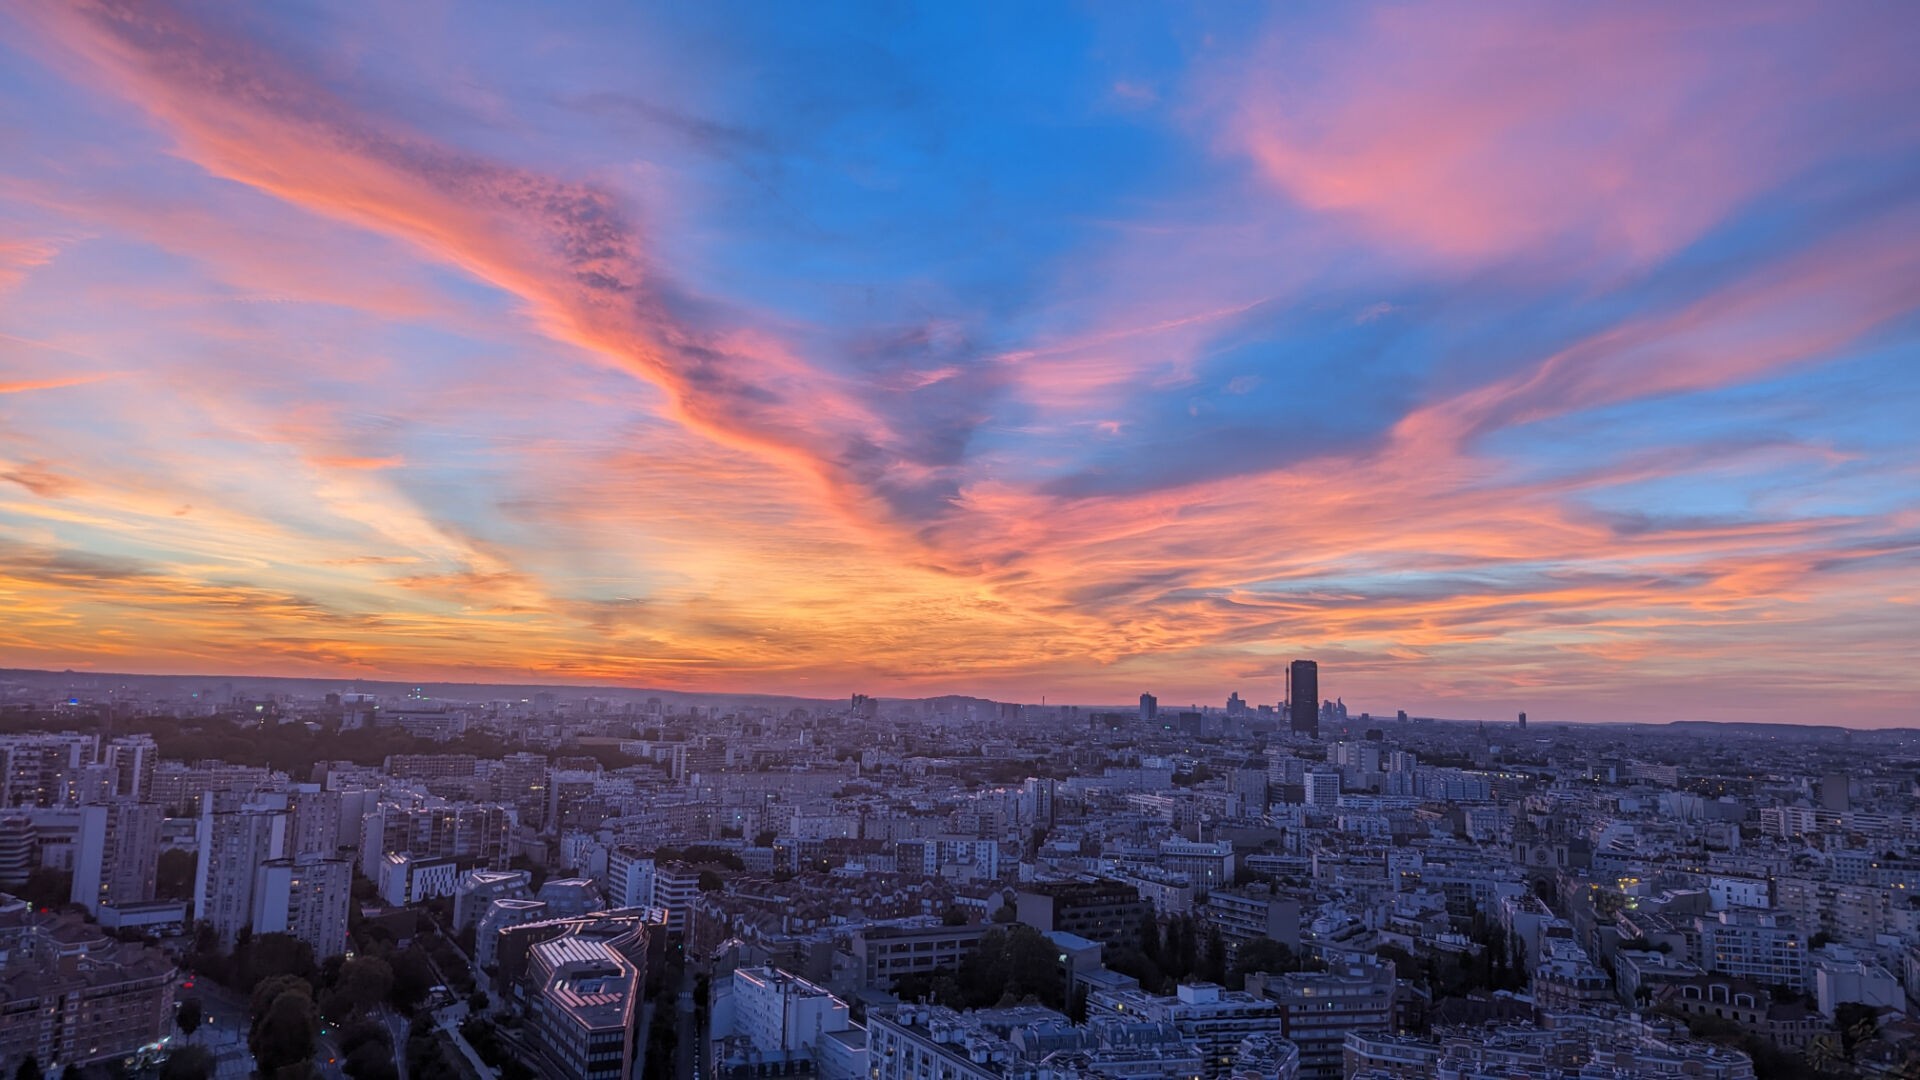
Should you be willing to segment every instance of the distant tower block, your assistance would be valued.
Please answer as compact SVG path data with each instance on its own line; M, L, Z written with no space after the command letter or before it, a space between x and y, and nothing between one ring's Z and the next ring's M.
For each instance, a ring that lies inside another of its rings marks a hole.
M1310 660L1294 660L1288 669L1289 727L1292 732L1318 739L1319 731L1319 695L1317 662Z
M1527 716L1526 712L1522 711L1518 715L1518 727L1523 730L1527 727Z

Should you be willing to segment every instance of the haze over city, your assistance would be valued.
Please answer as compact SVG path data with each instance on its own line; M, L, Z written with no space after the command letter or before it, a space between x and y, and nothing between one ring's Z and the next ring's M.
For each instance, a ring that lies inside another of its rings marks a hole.
M630 687L842 699L849 693L1083 703L1282 701L1287 664L1315 657L1357 706L1463 718L1912 724L1920 712L1920 404L1920 79L1910 5L1747 4L1182 6L258 5L17 2L0 22L0 665L33 669Z

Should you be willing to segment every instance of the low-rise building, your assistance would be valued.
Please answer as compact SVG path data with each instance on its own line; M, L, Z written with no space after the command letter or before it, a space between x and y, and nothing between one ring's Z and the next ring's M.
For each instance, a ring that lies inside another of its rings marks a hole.
M1143 921L1152 917L1151 909L1133 886L1117 881L1102 880L1089 882L1059 882L1036 884L1016 893L1017 920L1043 932L1063 931L1106 944L1137 942Z
M28 912L25 905L15 901L0 909L0 922L7 923L4 965L0 963L0 1071L11 1076L25 1058L32 1056L45 1073L129 1057L165 1038L173 1031L175 967L163 951L145 945L117 942L72 915L47 916Z
M849 943L861 987L890 990L902 976L957 970L962 962L975 950L988 927L978 924L955 926L944 925L940 920L930 918L863 927L853 933Z
M1350 1033L1392 1032L1397 989L1394 965L1389 962L1354 961L1338 964L1325 971L1248 976L1248 989L1276 1002L1281 1020L1280 1033L1300 1047L1302 1080L1338 1080L1342 1075L1346 1036Z
M531 899L530 873L523 870L502 871L481 869L469 871L462 875L454 891L453 928L456 932L477 924L494 900L506 898Z
M1279 1007L1269 999L1242 991L1228 991L1216 984L1180 985L1173 996L1151 994L1139 989L1092 991L1088 998L1088 1016L1169 1024L1200 1044L1205 1056L1203 1075L1215 1078L1230 1069L1242 1040L1254 1035L1284 1038L1283 1023Z

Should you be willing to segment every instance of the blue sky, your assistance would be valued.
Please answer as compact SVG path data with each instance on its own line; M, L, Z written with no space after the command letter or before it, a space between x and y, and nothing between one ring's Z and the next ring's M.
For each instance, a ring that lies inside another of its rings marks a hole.
M0 662L27 666L573 681L822 694L970 692L1021 700L1278 699L1285 659L1320 657L1327 689L1365 707L1450 715L1912 723L1920 696L1920 361L1920 87L1910 59L1920 21L1904 7L1432 4L1150 6L290 5L23 4L0 15L0 560Z

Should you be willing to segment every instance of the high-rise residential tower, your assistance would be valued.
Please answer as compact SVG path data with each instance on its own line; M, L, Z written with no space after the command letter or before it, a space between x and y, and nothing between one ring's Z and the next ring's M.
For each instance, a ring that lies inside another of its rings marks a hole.
M309 943L320 960L345 952L352 880L352 863L347 860L304 855L296 858L269 859L256 869L250 923L255 934L286 933Z
M1288 678L1288 692L1290 731L1317 738L1319 733L1319 714L1320 708L1317 667L1317 662L1312 660L1295 660L1290 664Z
M118 905L149 900L155 896L163 812L158 805L125 799L79 807L80 826L75 853L70 898L97 918L102 903Z
M111 770L113 778L113 794L122 798L146 802L153 800L152 787L159 754L157 745L150 735L139 734L114 738L104 750L104 762Z
M285 857L289 817L283 803L250 802L238 811L223 812L216 809L216 800L208 799L204 804L198 832L199 854L195 885L194 918L212 925L224 946L231 947L240 930L250 925L254 912L254 892L257 871L262 864Z

